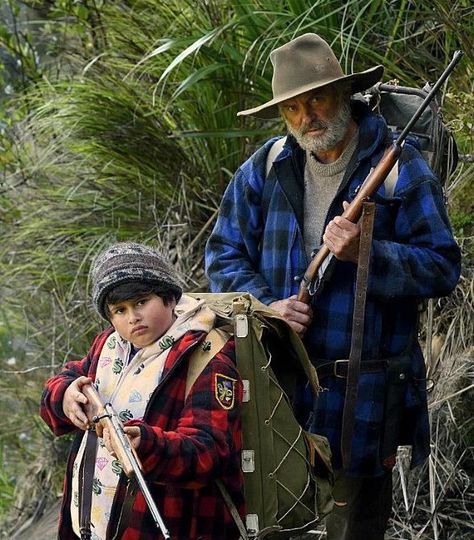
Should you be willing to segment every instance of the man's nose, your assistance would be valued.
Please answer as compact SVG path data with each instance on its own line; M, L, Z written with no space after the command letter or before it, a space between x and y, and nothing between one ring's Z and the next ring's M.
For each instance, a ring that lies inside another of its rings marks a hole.
M309 105L305 105L303 109L303 122L307 124L317 119L317 115L313 108Z

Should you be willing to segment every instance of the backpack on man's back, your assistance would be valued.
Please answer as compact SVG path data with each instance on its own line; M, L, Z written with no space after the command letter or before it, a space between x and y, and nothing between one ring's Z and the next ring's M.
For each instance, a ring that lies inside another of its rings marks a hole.
M437 94L410 131L410 135L416 137L421 152L443 186L447 183L447 180L456 168L458 161L457 147L453 136L444 123L441 110L441 105L438 99ZM377 113L384 117L390 129L395 133L401 132L406 126L432 88L428 83L421 89L401 86L394 84L387 84L379 83L365 92L363 96L368 105Z

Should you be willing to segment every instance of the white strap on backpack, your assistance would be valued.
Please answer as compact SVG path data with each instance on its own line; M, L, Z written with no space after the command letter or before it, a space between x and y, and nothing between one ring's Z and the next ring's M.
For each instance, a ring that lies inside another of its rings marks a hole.
M185 401L186 401L192 386L213 357L220 352L231 336L226 332L222 330L213 328L208 334L205 340L193 353L189 361L188 370L186 381L185 394Z
M285 136L274 142L267 155L266 165L266 169L265 178L267 178L270 172L272 166L275 160L281 152L285 143L286 143L287 137Z
M395 189L398 178L399 170L398 163L398 159L384 181L385 195L386 198L392 198L394 194Z

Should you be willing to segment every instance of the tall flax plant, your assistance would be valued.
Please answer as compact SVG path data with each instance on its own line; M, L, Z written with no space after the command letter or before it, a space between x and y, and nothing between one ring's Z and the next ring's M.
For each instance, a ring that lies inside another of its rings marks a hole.
M423 3L419 2L293 0L279 3L274 0L209 0L198 2L187 0L140 0L101 3L100 17L90 18L90 35L101 34L93 49L76 47L81 41L72 36L65 63L58 57L57 64L68 68L34 87L24 99L31 114L19 127L21 165L15 174L27 180L18 189L2 193L8 211L0 220L3 227L0 264L3 280L0 292L3 309L21 315L25 349L30 352L29 363L39 368L28 380L36 385L67 358L76 357L86 348L99 321L90 316L87 270L94 254L111 240L144 240L159 246L179 268L188 287L206 286L202 268L203 243L209 232L223 190L234 170L259 143L282 130L280 122L259 123L236 117L236 112L267 100L271 94L271 68L268 57L271 50L303 32L317 31L331 43L346 71L360 70L384 62L387 78L397 77L402 84L419 84L439 73L459 41L470 56L472 33L465 31L472 9L467 1ZM453 75L453 88L471 92L469 74L460 72Z

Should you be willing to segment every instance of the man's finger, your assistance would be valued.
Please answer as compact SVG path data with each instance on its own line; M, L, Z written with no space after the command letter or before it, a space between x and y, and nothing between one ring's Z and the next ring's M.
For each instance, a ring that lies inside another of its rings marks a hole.
M343 230L348 231L358 231L359 228L357 224L353 223L345 218L341 216L336 216L333 221L336 226Z
M80 392L78 392L75 397L75 399L76 401L87 405L88 401L85 395Z
M306 314L310 314L312 311L311 307L307 304L296 299L296 294L288 299L288 305L291 309L291 310Z

